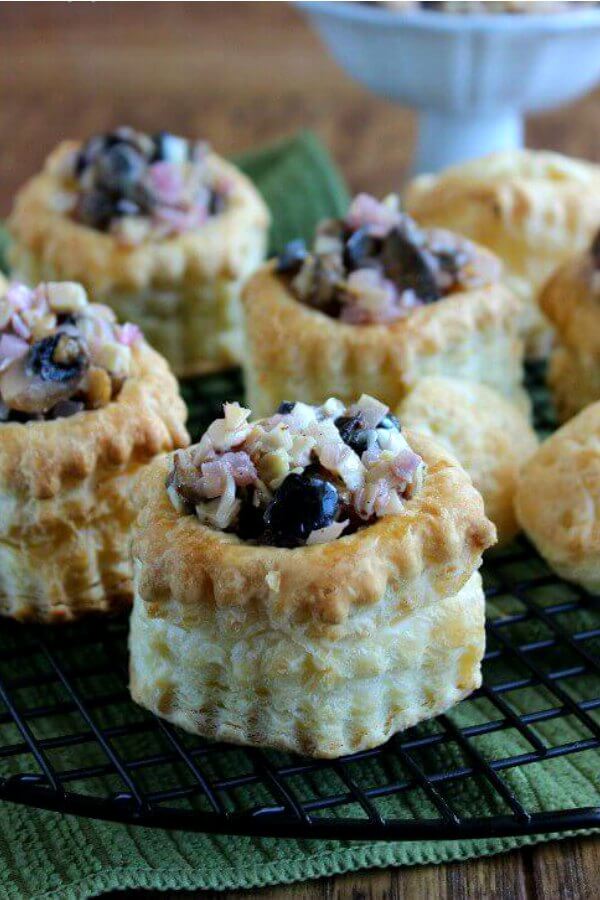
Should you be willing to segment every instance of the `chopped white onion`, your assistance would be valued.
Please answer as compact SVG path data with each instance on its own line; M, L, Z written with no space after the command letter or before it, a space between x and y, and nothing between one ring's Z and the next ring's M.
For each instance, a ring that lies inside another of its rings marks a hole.
M335 540L341 535L349 523L349 519L342 522L334 522L330 525L319 529L313 530L309 535L306 542L309 545L325 543Z

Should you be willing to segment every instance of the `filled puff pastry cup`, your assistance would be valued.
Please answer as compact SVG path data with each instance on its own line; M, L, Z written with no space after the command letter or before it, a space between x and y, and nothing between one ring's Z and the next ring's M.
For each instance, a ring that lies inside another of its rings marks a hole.
M52 419L18 413L19 421L0 403L5 420L0 422L0 614L20 620L56 623L77 619L88 613L112 613L132 604L131 528L137 509L137 478L148 462L164 452L187 445L189 439L185 428L186 410L166 361L139 337L127 348L131 366L115 397L99 408L60 410L60 405L72 405L74 401L60 401ZM0 390L6 374L0 361Z
M516 497L516 512L522 527L547 562L561 577L579 584L593 593L600 592L600 519L598 513L600 506L600 402L596 402L579 413L546 440L523 469Z
M451 228L478 241L498 255L504 263L506 284L524 301L523 328L526 334L528 356L547 356L551 341L551 333L537 305L537 296L542 286L559 263L587 246L600 221L600 167L585 161L546 151L518 150L498 153L449 168L437 175L421 175L408 185L404 198L408 212L424 225Z
M388 515L339 539L291 548L248 543L235 534L220 531L174 509L165 489L169 460L157 460L144 476L144 504L134 540L135 595L130 634L131 695L141 705L192 733L233 743L275 747L317 757L337 757L381 744L395 732L449 708L480 685L480 663L484 648L484 598L478 569L483 551L494 541L494 529L484 515L482 500L458 462L429 437L406 432L405 439L428 467L422 483L398 515Z
M514 498L521 469L537 448L538 440L528 420L520 409L487 386L451 378L431 376L423 379L398 407L397 414L402 424L411 430L426 434L443 444L460 462L472 479L474 486L482 494L486 514L496 527L499 545L507 544L519 530L514 509Z
M414 303L414 290L406 290L405 295L413 295L402 314L387 321L344 320L298 299L293 281L280 272L280 261L267 263L250 279L242 293L246 341L244 369L248 403L259 416L265 414L287 397L301 396L316 404L333 394L348 402L365 390L393 407L426 375L450 375L488 384L527 410L529 401L522 387L524 347L518 329L520 301L496 279L500 264L485 250L469 243L468 251L482 266L494 272L489 283L457 288L432 302ZM463 243L460 237L444 233L444 238Z
M177 375L186 376L222 370L240 363L242 348L239 296L242 283L265 257L269 216L265 204L249 180L237 168L209 150L202 158L203 174L209 183L223 188L222 208L195 223L192 210L187 220L179 210L166 207L173 221L149 230L147 218L138 213L118 219L115 232L102 223L103 230L74 217L79 187L72 179L73 162L95 138L86 144L70 141L64 142L50 155L41 172L30 179L18 193L8 224L13 240L9 258L15 277L33 285L42 280L71 280L80 282L100 301L113 307L119 319L133 321L141 327L149 343L166 358ZM149 138L135 133L131 140Z
M559 419L564 422L589 404L600 399L600 239L596 237L590 248L566 261L551 277L540 294L540 307L554 327L556 335L556 345L552 353L548 373L548 379Z

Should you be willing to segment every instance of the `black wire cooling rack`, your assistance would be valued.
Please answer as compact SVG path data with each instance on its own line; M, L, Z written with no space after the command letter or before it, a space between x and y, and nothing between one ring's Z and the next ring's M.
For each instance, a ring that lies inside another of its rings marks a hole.
M4 620L0 626L0 800L120 822L211 832L337 839L427 839L480 838L600 827L600 608L596 599L557 578L522 538L506 551L487 560L483 569L488 606L487 639L483 687L448 713L392 738L385 746L334 761L313 761L282 753L206 742L186 734L135 706L127 694L127 621L115 620L56 628L24 627ZM217 412L219 399L241 394L239 380L215 379L200 386L184 387L196 431ZM552 426L536 372L532 373L538 425L543 432Z

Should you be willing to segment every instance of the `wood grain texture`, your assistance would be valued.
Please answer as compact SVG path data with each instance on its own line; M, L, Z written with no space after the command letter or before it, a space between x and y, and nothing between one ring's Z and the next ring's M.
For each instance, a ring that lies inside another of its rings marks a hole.
M405 177L413 138L413 113L373 97L349 80L328 57L319 42L289 3L181 4L177 3L5 4L0 5L0 216L9 212L13 192L37 168L53 145L66 136L79 136L127 122L152 130L160 128L207 137L222 153L234 153L306 127L314 128L328 145L352 187L383 193L397 188ZM594 900L599 896L600 840L584 839L541 846L489 859L446 865L361 873L251 893L266 900L285 897L300 900L355 898L393 898L397 900L484 898L534 898L538 900ZM533 118L528 125L528 143L600 161L599 90L564 110ZM229 898L251 895L230 893L210 896Z

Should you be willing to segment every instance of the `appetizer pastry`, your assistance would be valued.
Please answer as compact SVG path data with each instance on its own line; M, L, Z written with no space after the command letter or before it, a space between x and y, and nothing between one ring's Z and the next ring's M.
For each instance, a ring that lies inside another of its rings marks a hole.
M506 544L519 530L513 506L520 469L538 447L537 438L526 417L521 411L491 388L481 384L443 377L431 376L423 379L400 405L397 413L404 427L427 434L439 441L458 459L472 479L474 485L483 497L486 515L496 526L499 544Z
M110 304L120 319L138 323L153 346L166 357L179 376L219 370L240 363L241 345L239 294L241 283L264 259L269 216L262 200L245 175L204 146L164 132L151 136L124 127L107 134L93 136L84 143L63 142L48 159L42 172L31 179L19 193L9 223L14 241L10 258L15 276L31 284L43 279L71 279L83 283L96 300Z
M145 501L133 546L136 588L130 638L132 696L138 703L189 731L214 739L283 748L314 756L333 757L381 744L393 733L448 708L479 686L484 639L484 599L478 569L483 551L494 542L494 528L485 517L481 498L458 463L430 438L403 431L386 406L366 395L349 407L332 397L321 407L287 401L270 418L249 422L250 411L229 403L196 446L154 463L143 480Z
M530 356L546 356L549 349L551 333L536 304L539 289L561 261L587 246L600 220L600 167L554 153L528 150L502 152L452 167L438 175L427 175L416 178L407 188L405 199L407 209L422 225L450 228L478 241L498 255L504 263L506 284L524 301L523 328L527 337L527 349Z
M32 289L18 283L0 285L0 613L22 620L55 622L76 619L85 613L114 611L131 602L130 527L135 513L137 476L146 463L159 454L188 444L185 408L165 360L145 343L137 326L130 324L118 325L110 308L88 301L84 288L76 283L47 282Z
M516 496L516 510L518 518L524 530L551 567L563 578L577 583L594 593L600 592L600 520L598 514L600 507L600 402L596 402L585 409L554 433L540 448L524 467Z
M559 419L563 421L574 415L587 405L600 399L600 230L589 248L565 262L550 279L540 295L540 307L556 329L556 347L551 356L548 377Z
M308 402L322 403L332 392L348 403L365 390L393 407L426 374L448 374L488 383L507 396L522 401L522 343L517 333L518 301L499 283L500 265L494 256L453 233L437 230L423 231L399 209L394 196L381 203L366 195L359 195L352 203L345 219L321 223L309 253L302 241L292 242L278 260L265 266L249 281L243 296L247 342L245 368L248 403L258 415L266 414L288 396L303 396Z

